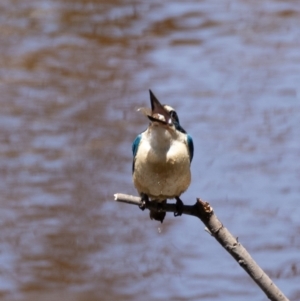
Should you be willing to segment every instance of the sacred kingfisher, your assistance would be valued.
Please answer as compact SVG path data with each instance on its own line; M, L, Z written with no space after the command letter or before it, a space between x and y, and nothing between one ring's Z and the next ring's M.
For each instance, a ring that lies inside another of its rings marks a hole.
M162 105L150 90L151 109L143 108L138 109L150 120L148 128L136 137L132 145L133 157L133 164L132 169L134 185L140 195L141 195L143 204L140 209L145 210L145 205L149 200L161 203L174 198L176 199L176 209L175 216L181 215L183 211L183 203L179 197L189 187L191 180L190 166L193 156L194 148L192 138L180 125L178 116L174 109L167 105ZM159 211L150 211L150 218L163 222L166 213Z

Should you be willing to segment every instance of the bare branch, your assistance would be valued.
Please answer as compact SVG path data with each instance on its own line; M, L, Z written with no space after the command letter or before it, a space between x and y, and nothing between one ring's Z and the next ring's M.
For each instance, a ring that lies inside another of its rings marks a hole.
M184 205L183 214L191 215L199 218L205 225L208 233L210 233L231 255L256 283L271 301L289 301L287 298L272 281L269 277L253 259L247 251L238 241L223 225L218 219L209 203L205 202L198 198L196 203L192 206ZM118 193L114 195L116 201L130 204L140 206L142 202L140 197L123 194ZM167 212L176 212L176 208L175 204L162 204L158 207L156 202L151 202L145 206L147 209L164 211Z

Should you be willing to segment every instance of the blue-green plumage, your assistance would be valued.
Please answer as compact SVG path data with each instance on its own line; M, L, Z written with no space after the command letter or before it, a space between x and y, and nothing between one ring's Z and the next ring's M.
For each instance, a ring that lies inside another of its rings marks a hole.
M135 139L132 145L132 150L134 158L135 157L137 152L138 148L141 138L141 134L139 134Z
M133 159L134 157L132 167L132 173L134 172L135 160L136 154L138 150L139 145L141 140L142 135L140 133L135 139L132 145Z
M190 161L191 163L193 158L194 152L194 148L193 141L192 137L188 134L187 135L187 140L189 152Z

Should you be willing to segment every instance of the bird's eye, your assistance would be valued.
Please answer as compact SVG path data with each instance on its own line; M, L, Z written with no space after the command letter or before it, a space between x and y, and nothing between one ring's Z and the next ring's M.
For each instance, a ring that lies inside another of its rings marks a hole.
M173 122L179 123L179 119L177 114L173 109L170 113L170 115L172 119Z

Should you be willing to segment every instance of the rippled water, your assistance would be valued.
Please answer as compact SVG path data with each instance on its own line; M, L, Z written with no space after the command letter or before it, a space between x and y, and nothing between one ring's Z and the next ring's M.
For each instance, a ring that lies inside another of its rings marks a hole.
M147 213L128 205L115 203L112 195L117 192L136 194L131 181L131 142L147 125L147 121L135 111L137 107L149 104L148 88L152 89L160 100L176 108L183 125L194 137L195 154L192 166L193 182L182 199L191 205L198 196L210 202L219 218L250 252L253 257L291 300L300 300L300 206L300 144L299 139L300 115L300 8L297 1L190 1L130 1L48 1L20 1L2 0L0 6L0 191L1 195L0 270L0 296L4 300L142 300L267 300L262 292L229 255L205 232L201 223L193 217L174 218L170 213L162 226L150 220Z

